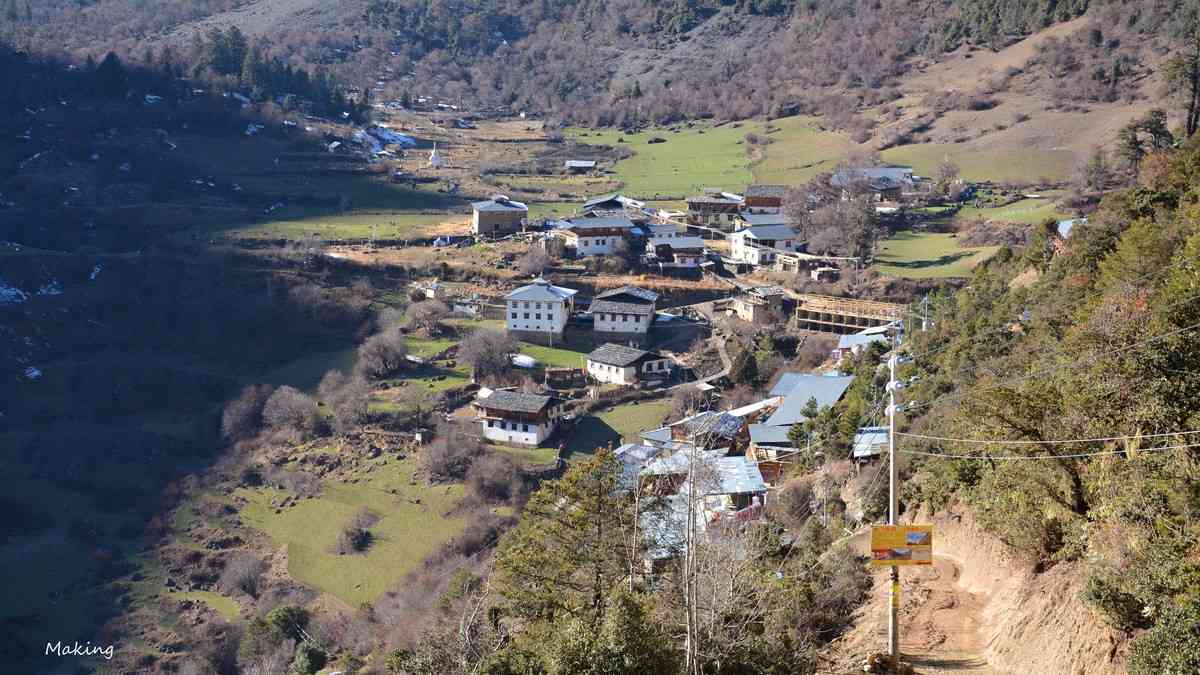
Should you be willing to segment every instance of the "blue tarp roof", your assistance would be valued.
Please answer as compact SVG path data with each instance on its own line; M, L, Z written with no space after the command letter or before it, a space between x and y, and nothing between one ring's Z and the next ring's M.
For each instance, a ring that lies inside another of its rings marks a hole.
M830 406L839 401L853 380L853 377L830 377L806 374L795 374L790 383L790 388L779 408L765 423L771 426L790 426L805 419L802 411L810 399L816 399L818 408ZM780 385L785 382L781 378ZM779 388L779 384L772 392Z

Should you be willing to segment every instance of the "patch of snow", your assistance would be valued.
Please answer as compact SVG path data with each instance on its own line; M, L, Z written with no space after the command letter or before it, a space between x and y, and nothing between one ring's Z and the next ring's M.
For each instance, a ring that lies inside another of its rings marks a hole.
M265 127L259 124L249 123L245 131L245 136L254 136Z
M164 99L160 96L149 94L144 95L144 102L148 105L153 105L159 103Z
M101 264L96 264L90 274L89 279L94 281L98 276L102 270Z
M50 282L40 287L38 291L38 295L45 296L62 295L64 291L61 283L57 280L51 280Z
M0 278L0 305L9 304L19 304L24 302L28 299L29 295L20 289L15 287L6 285L4 281Z
M26 378L32 380L40 378L42 375L42 371L35 367L31 366L24 369L24 374Z

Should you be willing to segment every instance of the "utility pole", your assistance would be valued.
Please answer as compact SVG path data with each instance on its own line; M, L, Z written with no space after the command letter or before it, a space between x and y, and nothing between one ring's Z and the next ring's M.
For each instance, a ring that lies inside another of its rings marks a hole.
M893 526L898 525L898 466L896 459L895 428L898 348L900 343L899 337L901 322L893 323L892 347L889 359L889 406L888 410L889 430L889 512L888 525ZM898 613L900 597L898 566L893 564L890 569L888 637L889 641L889 654L894 664L898 664L900 659Z

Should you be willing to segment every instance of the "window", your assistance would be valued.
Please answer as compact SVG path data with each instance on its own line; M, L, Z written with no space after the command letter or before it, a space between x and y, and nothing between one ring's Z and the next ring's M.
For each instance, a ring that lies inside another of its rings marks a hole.
M538 310L542 309L542 303L540 302L535 302L535 309L539 309Z
M491 428L494 427L494 421L492 420L487 420L487 427Z
M627 322L629 318L629 315L623 314L622 313L621 318L622 322Z
M524 424L523 427L523 431L528 432L530 431L530 427L528 424Z
M511 313L511 319L516 319L518 318L518 314L515 312Z
M635 315L634 318L635 323L640 323L640 318L642 318L638 315Z
M525 301L524 304L524 309L529 309L530 305L531 304L527 301Z
M525 312L523 316L524 319L529 319L530 315L530 313L529 312Z
M535 313L535 319L540 320L541 320L542 316L543 315L539 312L540 313Z

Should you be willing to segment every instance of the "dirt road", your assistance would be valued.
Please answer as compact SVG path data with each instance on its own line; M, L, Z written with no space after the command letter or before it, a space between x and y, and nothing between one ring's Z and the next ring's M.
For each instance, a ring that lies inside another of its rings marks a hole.
M985 657L984 612L986 598L963 589L959 584L960 568L956 561L946 556L936 556L934 565L929 567L909 567L901 569L901 652L918 673L941 674L999 675L1003 672L990 668ZM876 574L872 599L858 613L856 626L833 650L829 673L861 672L861 663L869 654L887 650L887 572L881 571Z

